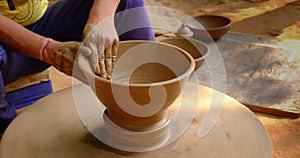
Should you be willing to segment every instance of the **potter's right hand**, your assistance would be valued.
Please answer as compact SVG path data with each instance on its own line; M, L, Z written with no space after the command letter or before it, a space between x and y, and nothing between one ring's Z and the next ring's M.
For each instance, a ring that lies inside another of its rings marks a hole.
M118 44L118 37L117 33L115 29L113 20L106 20L108 21L104 21L99 25L86 24L83 34L83 45L87 47L91 50L91 54L89 54L89 58L91 63L91 65L96 74L103 78L108 79L110 79L114 66L116 59Z

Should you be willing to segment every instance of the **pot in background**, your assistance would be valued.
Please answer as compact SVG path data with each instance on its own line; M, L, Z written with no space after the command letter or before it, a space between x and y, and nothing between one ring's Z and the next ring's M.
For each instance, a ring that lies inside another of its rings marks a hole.
M160 42L167 43L175 46L180 48L184 50L192 56L195 62L195 67L194 71L195 71L200 68L209 54L209 50L208 46L204 43L198 40L192 39L188 39L180 37L170 37L160 40Z
M186 25L193 33L193 37L197 39L203 39L207 38L207 35L206 30L212 38L213 40L217 40L229 31L231 24L232 24L231 19L228 18L228 17L217 15L202 15L198 16L194 16L193 19L189 20L186 21ZM199 22L204 28L205 29L196 26L200 24L195 24L195 21Z

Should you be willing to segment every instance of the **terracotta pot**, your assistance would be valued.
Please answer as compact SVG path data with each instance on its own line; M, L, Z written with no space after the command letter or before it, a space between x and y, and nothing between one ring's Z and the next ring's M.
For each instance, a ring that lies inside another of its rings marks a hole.
M119 43L117 62L111 80L104 79L95 75L92 70L88 59L79 55L78 62L79 67L85 75L90 86L100 101L106 106L108 117L117 125L126 129L136 131L142 131L154 126L160 126L165 123L167 116L166 118L165 110L171 105L181 92L182 87L187 81L194 69L195 63L191 55L179 48L165 43L148 41L125 41Z
M228 18L223 16L215 15L201 15L199 16L195 16L193 20L188 20L186 23L187 27L191 28L190 29L193 33L194 34L193 37L197 39L205 40L206 37L207 39L207 32L208 32L212 39L217 40L229 31L231 24L231 20ZM204 28L195 27L198 25L193 23L195 22L194 19L195 20L201 24Z
M160 42L167 43L178 47L181 48L190 54L193 58L195 62L195 71L200 68L203 63L209 54L209 50L207 45L204 43L198 40L192 39L188 39L180 37L170 37L160 40Z

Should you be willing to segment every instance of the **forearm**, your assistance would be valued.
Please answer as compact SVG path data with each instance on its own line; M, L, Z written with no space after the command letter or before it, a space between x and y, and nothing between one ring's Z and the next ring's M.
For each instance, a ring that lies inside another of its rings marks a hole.
M40 48L43 42L46 38L37 34L34 33L26 29L22 26L7 18L1 15L0 16L0 43L6 47L6 49L28 56L38 59L39 59L39 54Z
M105 19L114 15L120 1L121 0L94 0L94 3L91 9L87 23L88 24L92 24L96 25Z

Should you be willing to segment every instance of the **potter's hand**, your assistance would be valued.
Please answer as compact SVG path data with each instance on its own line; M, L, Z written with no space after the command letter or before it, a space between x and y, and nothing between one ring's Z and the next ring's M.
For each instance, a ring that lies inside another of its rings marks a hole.
M86 55L90 54L92 52L86 47L82 46L80 42L71 41L69 42L60 42L47 38L44 42L42 46L40 54L40 58L41 60L50 64L56 68L60 71L70 76L72 75L73 67L76 56L78 52L83 54Z
M118 36L114 26L114 22L111 21L111 20L107 20L102 22L102 23L98 25L86 24L83 34L83 45L87 47L91 50L91 54L89 54L89 57L91 65L96 74L106 79L110 79L114 66L116 59L118 44Z

